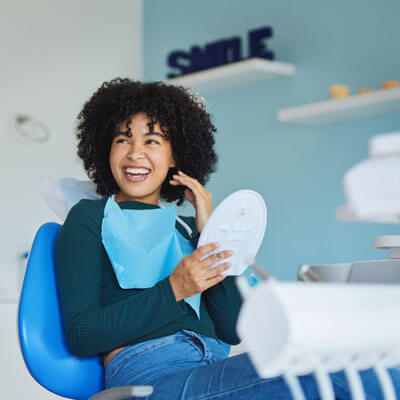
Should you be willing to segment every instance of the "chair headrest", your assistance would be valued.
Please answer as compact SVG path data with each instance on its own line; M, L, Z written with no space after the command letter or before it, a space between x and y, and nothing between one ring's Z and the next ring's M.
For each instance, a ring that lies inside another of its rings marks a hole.
M42 184L42 196L48 204L59 217L64 221L68 214L69 210L82 199L98 199L102 196L96 193L96 186L91 180L84 181L73 178L55 178L45 177Z

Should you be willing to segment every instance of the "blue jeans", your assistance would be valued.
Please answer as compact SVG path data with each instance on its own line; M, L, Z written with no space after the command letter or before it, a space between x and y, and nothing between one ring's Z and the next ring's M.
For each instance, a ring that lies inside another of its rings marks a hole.
M270 399L276 400L293 398L284 379L280 376L272 378L262 378L258 375L251 362L246 352L229 358L223 346L218 340L185 329L168 336L147 341L125 348L112 358L105 371L105 389L118 386L131 385L152 385L154 390L152 395L147 398L154 400L180 400L226 399L234 400L245 399L259 400ZM373 371L367 370L360 373L367 400L378 399L383 399L379 384ZM339 372L330 374L336 398L343 400L350 400L351 396L344 373ZM310 374L299 378L306 399L315 400L320 397L314 376ZM400 393L400 373L398 369L388 369L395 386L396 393Z

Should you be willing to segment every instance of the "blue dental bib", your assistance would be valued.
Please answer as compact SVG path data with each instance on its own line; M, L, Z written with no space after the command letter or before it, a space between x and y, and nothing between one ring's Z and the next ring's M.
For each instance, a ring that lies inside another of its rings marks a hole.
M143 288L150 288L158 282L171 274L183 257L192 253L195 249L188 239L184 238L175 228L176 214L176 207L159 208L142 210L134 209L121 209L112 196L108 198L104 210L104 214L102 222L102 241L113 268L120 287L124 289ZM201 293L184 299L192 308L200 319L200 309Z

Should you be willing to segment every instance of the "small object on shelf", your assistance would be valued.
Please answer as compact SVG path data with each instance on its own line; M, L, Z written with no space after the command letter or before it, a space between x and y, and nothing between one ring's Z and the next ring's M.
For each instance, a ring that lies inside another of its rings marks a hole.
M383 90L398 87L400 86L400 81L396 80L388 80L384 82L383 82L381 86L381 87Z
M336 85L332 85L329 89L330 94L333 99L337 99L341 98L348 97L350 93L350 90L348 86L341 84L334 84Z
M344 98L339 101L334 100L330 100L302 105L284 109L278 110L278 120L284 122L293 122L308 125L320 125L364 118L369 118L381 115L396 113L400 113L400 87L389 90L377 90L367 95L361 95L357 94Z
M368 93L376 91L374 90L376 89L366 88L361 88L360 90L359 88L358 94L364 94Z
M167 74L167 78L175 78L201 71L203 71L220 66L226 65L233 62L237 62L249 58L261 58L271 60L275 59L274 52L269 50L265 42L266 39L271 39L273 35L273 27L266 26L249 31L248 36L248 48L249 50L248 57L243 57L242 52L242 42L241 38L236 36L225 39L221 39L207 43L203 46L195 45L191 47L190 51L186 52L179 49L172 52L167 56L168 65L176 70L174 72Z

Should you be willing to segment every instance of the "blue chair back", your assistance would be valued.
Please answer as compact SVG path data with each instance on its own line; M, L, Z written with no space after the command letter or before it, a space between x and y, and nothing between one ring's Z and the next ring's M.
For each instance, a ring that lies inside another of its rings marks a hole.
M85 400L104 389L104 369L98 356L85 358L81 358L71 354L66 345L62 324L56 284L54 252L56 241L61 225L51 222L41 226L36 234L29 257L21 293L18 310L18 327L20 346L26 366L34 379L41 385L53 393L72 399Z
M34 379L41 385L53 393L71 399L86 400L104 389L104 369L98 356L83 358L71 354L66 344L62 324L55 274L55 260L54 251L56 241L61 225L51 222L42 225L36 234L28 260L18 308L18 330L20 346L26 366ZM221 341L229 354L230 345Z

